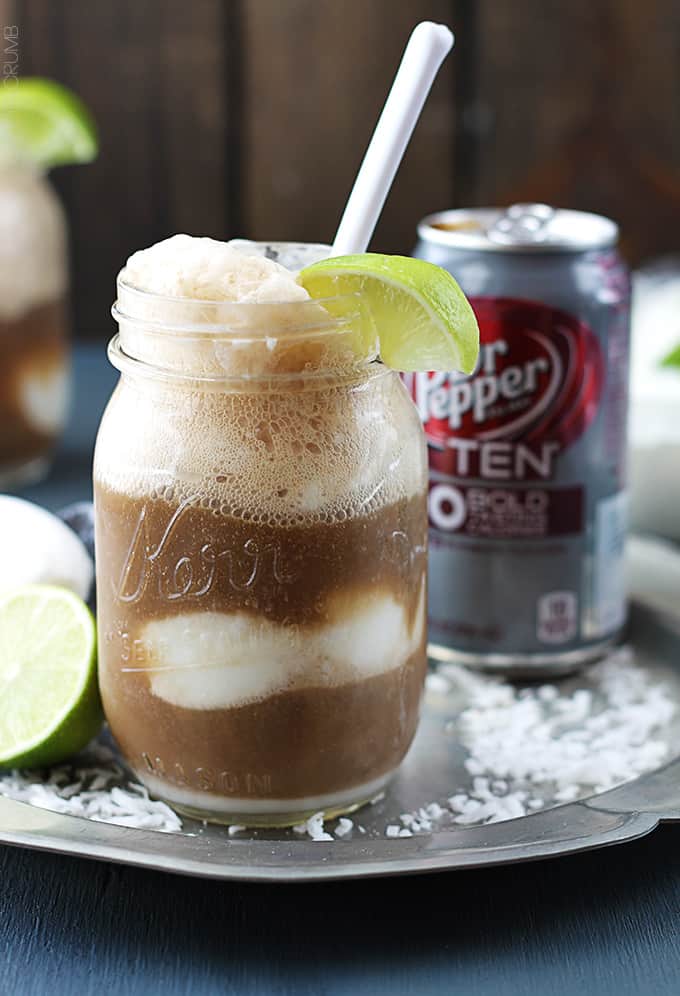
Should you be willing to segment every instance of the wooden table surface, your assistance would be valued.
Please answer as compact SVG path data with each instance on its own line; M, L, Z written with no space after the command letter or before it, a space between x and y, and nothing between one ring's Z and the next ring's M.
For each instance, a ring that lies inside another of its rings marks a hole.
M302 996L455 994L459 996L558 996L583 993L587 996L678 996L680 992L680 827L667 826L639 841L579 856L510 867L405 878L298 886L215 883L0 846L0 996L180 996L275 994ZM76 359L78 389L72 423L51 480L24 493L54 508L89 495L88 467L96 423L114 380L100 348L79 350Z

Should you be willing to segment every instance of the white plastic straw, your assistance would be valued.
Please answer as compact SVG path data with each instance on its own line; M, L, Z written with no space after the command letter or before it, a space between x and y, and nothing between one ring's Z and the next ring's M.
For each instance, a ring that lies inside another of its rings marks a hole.
M331 255L335 256L362 252L366 250L403 155L439 67L454 43L454 36L446 26L425 21L418 24L411 35L392 86L356 179L333 244Z

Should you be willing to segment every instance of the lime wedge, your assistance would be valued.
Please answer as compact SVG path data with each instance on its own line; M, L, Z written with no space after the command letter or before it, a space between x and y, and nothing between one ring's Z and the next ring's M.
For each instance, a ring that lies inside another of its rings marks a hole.
M661 361L661 366L668 367L680 367L680 344L677 344Z
M95 158L97 151L97 138L95 125L88 111L80 99L69 89L51 80L39 78L20 78L16 83L0 86L0 147L2 154L29 161L46 169L57 165L88 162Z
M479 350L479 332L475 316L469 303L451 274L432 263L409 257L368 253L324 259L300 271L298 281L315 300L359 292L364 297L372 314L379 340L381 360L389 366L400 371L461 371L469 374L474 370Z
M95 626L93 617L85 603L67 589L44 585L28 585L3 594L0 598L0 768L43 766L59 762L83 748L101 727L102 715L97 683Z

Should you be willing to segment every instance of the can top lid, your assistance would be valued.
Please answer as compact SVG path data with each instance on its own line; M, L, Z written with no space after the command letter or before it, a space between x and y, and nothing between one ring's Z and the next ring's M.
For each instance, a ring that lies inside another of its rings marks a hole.
M513 204L506 209L494 208L479 208L442 211L425 217L418 226L418 234L423 241L462 249L509 252L571 252L607 248L618 242L618 226L610 219L593 213L557 208L541 203Z

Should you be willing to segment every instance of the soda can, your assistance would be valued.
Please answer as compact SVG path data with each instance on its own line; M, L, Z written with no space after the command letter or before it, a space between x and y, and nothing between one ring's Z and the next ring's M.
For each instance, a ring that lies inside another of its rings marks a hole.
M450 210L428 216L419 224L415 255L449 269L470 300L480 326L481 352L474 374L416 373L405 377L420 414L428 441L430 542L429 593L430 648L434 657L518 677L563 675L599 658L618 639L627 620L623 561L626 524L626 449L630 292L629 272L617 251L618 227L606 217L539 204L516 204L506 209Z

